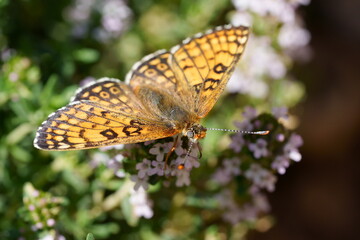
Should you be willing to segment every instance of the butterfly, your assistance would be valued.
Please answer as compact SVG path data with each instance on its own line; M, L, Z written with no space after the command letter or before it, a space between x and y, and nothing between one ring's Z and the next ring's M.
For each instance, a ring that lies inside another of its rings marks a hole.
M161 50L147 56L133 66L131 71L127 74L125 83L116 79L103 78L88 85L78 90L69 104L53 113L40 125L34 140L34 146L39 149L46 150L78 150L120 144L138 143L178 135L186 136L192 142L196 142L206 136L206 128L200 124L200 120L207 115L219 98L244 50L249 34L249 28L242 26L237 26L226 25L217 27L204 33L199 33L190 38L185 39L182 43L174 47L169 51Z

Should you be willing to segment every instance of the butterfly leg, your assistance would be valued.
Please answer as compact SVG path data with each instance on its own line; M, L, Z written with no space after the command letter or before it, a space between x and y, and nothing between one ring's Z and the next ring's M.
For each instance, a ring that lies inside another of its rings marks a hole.
M185 166L187 159L189 156L191 152L193 144L195 143L192 142L191 141L187 152L184 158L183 163L182 163L178 165L178 169L181 170L185 168ZM199 142L196 142L197 148L198 146L199 154L199 159L202 158L202 148Z
M197 145L199 152L199 159L203 158L202 157L202 148L200 143L198 142L197 141Z
M166 170L167 165L168 167L168 162L169 158L176 148L177 142L178 144L179 135L176 135L173 145L170 150L166 155L165 159L165 163L164 167Z

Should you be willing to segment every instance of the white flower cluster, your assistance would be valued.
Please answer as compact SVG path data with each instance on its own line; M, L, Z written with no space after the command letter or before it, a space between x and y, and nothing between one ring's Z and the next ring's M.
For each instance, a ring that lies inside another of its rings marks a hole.
M306 5L310 3L310 0L232 0L233 3L237 10L242 11L249 11L257 14L263 17L270 16L277 18L277 20L283 23L291 23L296 20L296 16L295 9L301 5Z
M226 189L219 193L216 198L219 204L219 206L224 212L222 216L224 220L234 225L242 221L250 221L256 219L260 213L265 213L270 210L270 206L267 199L265 195L264 195L259 192L253 194L251 202L247 203L240 207L236 202L234 198L234 194L228 189Z
M297 162L301 160L301 155L298 148L303 144L302 138L293 132L290 136L286 136L282 133L277 134L273 137L267 140L260 138L253 142L245 139L243 133L235 133L231 138L230 148L237 154L241 152L244 147L251 151L255 161L249 164L244 163L240 158L236 157L222 160L222 166L217 169L211 178L223 187L231 183L235 176L242 176L249 182L250 186L247 192L251 197L251 201L240 206L235 201L229 190L224 191L219 194L218 199L220 206L224 211L223 216L224 220L234 224L244 220L253 220L257 218L260 213L269 211L269 204L266 197L261 191L265 190L272 193L275 189L275 185L277 180L276 172L280 174L284 174L289 166L291 161ZM246 107L243 115L244 121L234 123L240 130L253 131L261 126L260 120L254 120L258 115L256 110L250 107ZM284 106L279 108L274 108L272 112L273 116L278 119L282 118L286 119L288 116L287 110ZM271 142L281 143L279 149L275 152L268 147L275 145ZM260 163L264 161L256 161L265 157L269 163L266 167Z
M296 162L300 161L302 157L298 149L299 147L303 145L303 141L301 137L298 135L293 133L290 137L288 142L285 145L283 149L283 154L281 155L276 156L274 161L272 162L271 167L275 170L280 174L284 174L286 172L286 168L290 165L290 161L292 160ZM278 136L278 138L282 138L282 136Z
M24 214L27 214L28 223L30 227L31 231L41 234L46 235L42 239L55 239L55 233L57 220L62 204L63 206L64 200L63 198L52 196L50 193L37 190L32 184L28 183L24 185L24 195L23 199L24 205L23 210ZM61 234L58 239L65 239ZM17 239L25 239L24 237L20 237ZM22 233L26 233L25 231Z
M307 59L309 56L308 44L310 40L310 35L308 31L302 27L301 19L296 14L296 9L301 5L309 4L310 0L233 0L233 4L237 10L232 19L233 25L244 25L249 26L254 24L253 28L257 28L255 19L261 19L264 24L268 25L266 28L262 27L264 33L261 35L252 34L240 65L241 71L235 71L227 86L229 92L239 92L246 93L259 98L265 98L268 94L268 89L265 79L281 79L287 77L287 66L291 65L291 59ZM267 33L264 29L268 29Z
M142 189L138 189L137 191L131 189L131 193L129 201L132 206L133 211L135 216L140 217L145 217L143 218L149 219L153 216L152 203L148 198L147 195L146 191Z
M97 39L104 42L112 38L115 38L122 34L122 32L128 28L132 14L131 10L126 4L124 0L76 0L71 8L67 9L66 16L74 23L73 34L74 36L80 38L84 36L88 33L90 25L91 20L90 20L93 13L96 12L101 15L101 26L95 29L91 34Z
M140 188L140 187L146 190L148 189L148 183L149 177L153 175L164 176L176 176L176 186L180 187L190 185L190 171L194 168L198 168L200 165L198 158L199 149L198 149L197 145L193 145L188 155L188 149L182 148L181 143L178 144L173 154L176 154L177 158L169 163L165 163L166 154L169 153L173 145L172 141L165 143L155 143L149 151L149 153L156 156L156 160L152 160L145 159L141 162L136 165L136 169L138 170L138 174L131 176L131 180L136 183L134 189L136 190ZM182 165L183 164L184 168L180 169L178 165Z
M300 135L293 133L288 138L288 142L283 145L282 154L274 157L274 160L271 165L272 169L276 170L279 174L283 174L286 172L286 168L290 165L291 160L298 162L300 161L302 157L298 149L300 147L303 145L303 141ZM239 153L246 145L253 154L255 159L258 159L262 157L267 157L270 153L267 147L268 143L264 139L260 138L254 143L248 142L244 140L244 135L240 133L237 133L231 136L231 140L230 147L235 153ZM234 123L239 129L248 131L252 131L256 125L256 121L253 125L251 122L257 115L256 109L250 107L246 107L243 114L244 120L241 122L236 122ZM287 109L284 107L277 108L273 108L273 114L277 119L283 118L287 118ZM285 137L284 134L278 134L276 137L276 141L281 142L285 141Z
M263 189L263 188L272 193L275 189L275 184L277 180L276 176L268 170L262 167L258 164L257 163L253 163L248 170L244 174L246 178L250 180L253 184L253 188L259 189L257 188Z
M134 216L139 217L143 217L148 219L153 216L152 204L151 200L148 199L146 191L143 190L148 188L148 178L145 178L146 172L140 170L137 176L131 176L131 180L135 182L134 188L129 188L129 201L131 205ZM109 155L101 152L97 152L93 154L90 164L93 168L103 164L108 168L114 171L115 175L120 178L125 178L127 175L123 168L123 164L124 154L117 154L111 158ZM101 148L102 151L114 150L120 150L124 149L124 145L120 144ZM137 169L145 169L147 164L151 164L151 161L145 159L143 162L137 165ZM136 145L132 145L133 148ZM139 187L142 186L142 188Z

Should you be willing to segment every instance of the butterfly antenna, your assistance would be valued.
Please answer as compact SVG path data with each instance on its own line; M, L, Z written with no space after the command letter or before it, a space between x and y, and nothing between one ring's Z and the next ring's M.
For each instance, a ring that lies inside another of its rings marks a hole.
M262 135L266 135L271 131L265 130L267 131L251 131L237 130L227 129L211 128L207 128L207 130L223 131L239 133L245 134Z
M183 170L185 166L186 161L188 157L189 156L193 146L194 142L190 141L190 144L186 154L184 158L184 159L183 163L179 164L178 167L179 170Z

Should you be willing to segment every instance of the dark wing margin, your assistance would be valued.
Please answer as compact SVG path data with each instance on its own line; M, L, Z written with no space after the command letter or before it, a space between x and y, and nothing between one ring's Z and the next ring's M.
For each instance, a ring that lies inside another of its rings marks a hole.
M46 150L77 150L111 145L133 143L141 142L163 138L177 134L177 131L167 125L163 122L145 118L139 119L138 117L116 111L107 107L91 101L76 101L58 110L50 115L47 120L42 123L37 132L34 142L34 146L39 149Z

